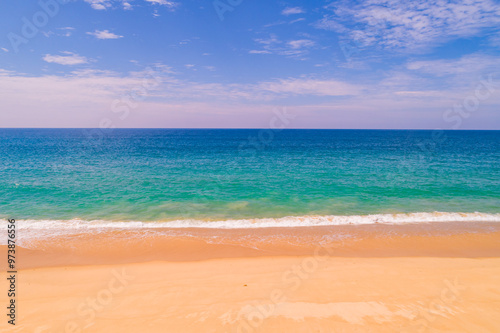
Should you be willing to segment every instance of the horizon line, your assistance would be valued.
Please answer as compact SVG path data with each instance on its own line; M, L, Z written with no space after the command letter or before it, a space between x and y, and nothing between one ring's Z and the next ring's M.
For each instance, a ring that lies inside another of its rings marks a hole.
M271 130L275 131L294 130L361 130L402 131L408 130L419 131L439 130L444 131L500 131L500 129L483 129L479 128L465 129L454 129L432 128L286 128L280 129L252 127L236 127L232 128L228 127L227 128L209 127L132 127L109 128L89 127L0 127L0 130L19 129L36 129L40 130L49 129L57 130L55 129L94 130L100 130L104 132L110 132L114 130L145 130L149 129L154 130Z

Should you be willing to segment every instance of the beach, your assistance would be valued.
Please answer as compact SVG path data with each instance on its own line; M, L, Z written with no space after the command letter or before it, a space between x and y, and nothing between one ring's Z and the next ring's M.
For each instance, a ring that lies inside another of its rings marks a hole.
M0 333L500 333L500 0L446 1L313 1L41 0L28 2L4 1L0 13L2 42L0 48L0 306Z
M69 332L237 332L499 332L500 326L494 319L500 311L500 195L498 157L500 138L498 131L447 131L447 141L430 151L422 149L421 143L433 140L433 131L319 130L284 130L261 149L242 145L252 138L259 137L260 130L117 129L96 143L78 129L14 129L0 131L3 162L0 178L0 192L7 200L0 202L0 246L3 254L0 302L4 308L4 320L0 321L0 332L64 333ZM15 238L15 252L7 253L12 242Z
M91 235L75 233L32 242L25 248L18 248L17 300L17 325L9 327L2 321L1 331L18 332L268 332L494 332L500 329L496 316L500 310L500 227L494 223L474 222L441 222L424 224L340 226L300 228L263 228L252 230L250 239L248 230L196 229L180 230L110 230ZM6 295L2 294L1 302L6 305Z

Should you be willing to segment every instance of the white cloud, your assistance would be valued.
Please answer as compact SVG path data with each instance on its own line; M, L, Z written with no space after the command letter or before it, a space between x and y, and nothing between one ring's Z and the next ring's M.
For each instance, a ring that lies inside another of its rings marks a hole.
M46 54L43 58L43 60L49 63L55 63L63 65L76 65L88 63L88 59L86 57L80 56L74 53L70 52L60 52L66 55L54 55Z
M257 91L269 92L279 94L304 95L327 96L337 96L356 95L360 93L362 89L362 87L339 81L333 80L299 79L293 78L291 79L285 79L261 83L256 86Z
M133 9L133 7L130 2L131 1L125 0L83 0L90 5L94 10L105 10L112 7L116 4L121 5L124 10L129 10ZM165 0L144 0L144 1L152 4L161 5L171 8L175 8L178 4L177 2Z
M63 28L58 28L58 30L62 30L63 31L61 34L57 34L60 36L69 37L72 35L72 31L76 29L72 27L61 27Z
M61 27L63 28L59 28L55 29L57 30L56 32L50 31L42 31L42 34L46 37L48 38L52 36L52 35L57 36L69 37L72 35L72 31L76 29L72 27Z
M110 32L107 30L96 30L93 32L87 32L87 34L91 35L99 39L116 39L121 38L124 36L113 34L115 33Z
M248 53L255 54L275 54L287 56L289 57L300 58L308 54L309 53L308 49L315 46L315 42L311 40L307 39L294 40L286 42L280 40L274 35L270 35L270 38L256 39L254 41L261 45L262 50L252 50Z
M307 48L311 47L315 45L315 42L311 40L303 39L301 40L297 40L289 41L288 44L292 49L296 49Z
M349 32L349 29L341 23L339 22L340 20L341 19L336 17L329 15L315 23L315 27L320 29L327 30L335 31L339 33L342 33Z
M289 24L292 24L303 21L306 19L304 18L299 18L294 20L293 19L290 23L289 21Z
M172 1L164 0L144 0L147 2L159 5L167 6L168 7L173 8L177 6L177 3Z
M281 13L282 15L289 16L287 15L301 14L305 12L301 7L287 7Z
M93 9L98 10L104 10L110 7L111 7L111 1L109 0L85 0L85 2L89 3Z
M272 53L270 51L262 50L250 50L249 53L252 54L268 54Z
M9 50L5 48L2 47L1 49L5 52L9 52Z
M453 1L439 0L435 2L424 0L371 0L354 5L350 2L334 2L328 7L334 12L316 23L318 28L345 33L347 38L355 40L365 46L376 45L386 48L403 50L408 49L414 50L429 47L451 39L474 36L487 28L497 28L500 24L500 6L493 0L479 0Z

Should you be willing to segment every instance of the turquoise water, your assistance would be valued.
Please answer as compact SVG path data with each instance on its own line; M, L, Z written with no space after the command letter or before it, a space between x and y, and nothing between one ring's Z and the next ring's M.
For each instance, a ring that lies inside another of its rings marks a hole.
M77 129L1 129L0 134L0 218L47 220L66 220L71 219L123 221L165 221L183 219L238 219L314 215L361 215L381 213L433 212L471 212L500 213L500 131L382 131L360 130L204 130L115 129L109 132L92 131Z

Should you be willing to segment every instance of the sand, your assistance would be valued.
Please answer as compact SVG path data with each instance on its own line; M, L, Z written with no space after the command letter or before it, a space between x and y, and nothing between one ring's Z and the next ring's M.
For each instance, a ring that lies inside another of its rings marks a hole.
M19 260L25 262L17 274L17 326L8 325L6 315L0 324L0 332L278 332L500 332L500 296L500 237L498 231L482 226L481 232L457 232L448 236L438 231L431 234L420 229L385 238L374 238L371 228L358 231L365 236L352 243L343 243L336 239L325 244L284 246L283 236L271 246L251 248L234 243L199 244L209 231L201 231L197 238L188 238L192 243L181 237L151 235L131 243L113 233L94 237L96 243L83 249L76 246L85 236L71 236L31 250L21 250ZM172 248L172 244L184 246L173 255L157 255L162 251ZM328 233L320 228L309 232L299 231L306 238ZM8 304L6 292L0 292L0 303ZM227 232L226 237L234 240L239 231ZM2 278L1 290L7 290L7 280ZM152 246L140 252L143 241ZM259 231L270 236L277 230ZM455 249L464 246L471 251L465 252ZM298 231L288 230L288 239ZM67 257L60 255L65 248ZM123 256L117 254L127 249ZM96 249L101 253L99 261Z

